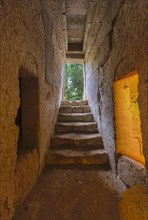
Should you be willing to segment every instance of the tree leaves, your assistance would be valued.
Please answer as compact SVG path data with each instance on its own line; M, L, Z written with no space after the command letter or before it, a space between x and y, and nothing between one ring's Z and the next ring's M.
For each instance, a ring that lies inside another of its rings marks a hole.
M64 99L67 100L79 100L83 99L83 65L81 64L65 64L65 72L64 89Z

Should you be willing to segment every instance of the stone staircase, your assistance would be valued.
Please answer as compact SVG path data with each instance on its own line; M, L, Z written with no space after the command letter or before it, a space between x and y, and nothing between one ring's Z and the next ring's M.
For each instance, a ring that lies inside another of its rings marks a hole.
M47 155L46 162L48 164L75 164L104 165L108 165L108 153L104 150L101 136L99 135L96 127L96 123L94 122L92 112L91 114L90 109L86 100L81 101L61 101L61 105L58 116L56 125L55 126L55 132L51 139L50 148Z

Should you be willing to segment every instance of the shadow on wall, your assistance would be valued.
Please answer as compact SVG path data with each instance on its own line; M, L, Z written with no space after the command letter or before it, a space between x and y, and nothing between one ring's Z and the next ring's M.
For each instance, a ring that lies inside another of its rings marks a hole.
M17 116L15 122L19 129L18 135L17 150L17 157L15 170L14 187L14 193L15 195L14 202L15 208L21 202L30 190L32 188L33 184L37 177L39 172L39 157L38 153L39 143L39 91L38 74L37 64L35 59L31 53L26 53L21 60L21 65L19 69L19 78L18 76L19 84L19 91L20 105L18 109Z
M22 57L21 62L21 66L19 69L19 90L20 106L19 106L15 122L19 129L17 148L17 159L21 159L19 158L27 151L33 149L38 148L39 140L39 136L38 138L39 132L39 87L37 73L38 72L37 68L37 64L35 59L31 53L27 53Z
M30 74L25 70L21 68L20 67L19 74L19 79L20 99L20 105L18 109L17 116L15 122L16 124L19 128L17 152L18 160L25 152L25 151L33 149L38 147L38 142L39 142L38 138L39 122L39 96L38 79Z
M0 6L3 6L4 5L3 0L0 0Z

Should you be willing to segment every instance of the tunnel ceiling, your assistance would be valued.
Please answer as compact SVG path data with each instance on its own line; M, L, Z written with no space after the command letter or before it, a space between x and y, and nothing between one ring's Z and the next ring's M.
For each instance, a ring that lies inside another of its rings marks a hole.
M76 59L83 60L86 46L89 35L90 27L92 23L94 15L95 7L97 0L48 0L49 2L49 8L53 19L55 30L60 46L61 50L68 60L72 59ZM62 38L61 40L61 36L62 34Z

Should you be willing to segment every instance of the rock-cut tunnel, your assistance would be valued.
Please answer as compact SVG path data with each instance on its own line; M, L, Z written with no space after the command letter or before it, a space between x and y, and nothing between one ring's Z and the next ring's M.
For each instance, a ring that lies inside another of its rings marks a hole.
M125 220L148 220L147 171L148 158L147 129L147 81L148 66L147 61L147 41L148 37L147 24L147 0L140 0L22 0L0 0L0 71L0 203L0 220L34 220L114 220L118 219ZM83 65L83 82L84 88L83 99L78 101L63 100L64 71L66 63Z

